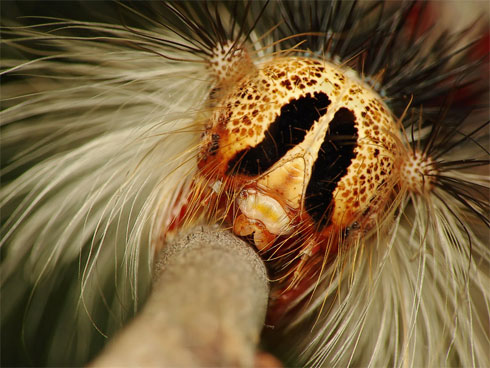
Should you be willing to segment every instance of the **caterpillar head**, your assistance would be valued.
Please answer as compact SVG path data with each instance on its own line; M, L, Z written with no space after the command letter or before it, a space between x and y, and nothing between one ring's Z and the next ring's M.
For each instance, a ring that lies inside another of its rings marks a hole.
M304 241L306 232L320 244L326 240L331 243L336 234L343 234L354 228L368 229L379 217L392 194L393 183L397 177L396 169L399 141L397 124L379 95L357 78L353 72L329 62L299 57L280 57L252 69L224 91L216 102L202 141L198 162L199 174L215 198L212 209L220 208L233 224L234 232L243 236L254 233L254 243L261 250L269 248L278 237L293 238L300 235ZM336 245L328 244L333 250Z

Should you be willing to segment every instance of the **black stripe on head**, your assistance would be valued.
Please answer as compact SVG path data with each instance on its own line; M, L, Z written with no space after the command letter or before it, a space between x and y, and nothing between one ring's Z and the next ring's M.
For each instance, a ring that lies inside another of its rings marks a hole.
M326 226L330 223L331 215L333 208L332 195L336 188L337 184L346 173L349 166L357 154L353 151L357 145L358 131L355 125L355 116L352 111L346 108L340 108L335 114L330 124L319 152L318 157L313 166L311 177L306 190L305 206L308 213L318 225L320 227Z
M286 154L288 150L302 142L307 132L318 119L325 114L328 106L331 102L326 94L321 92L315 92L312 98L310 92L303 97L292 100L281 108L280 114L273 123L270 124L264 138L257 146L245 149L237 153L228 163L228 174L232 175L241 174L252 176L262 173L271 167Z

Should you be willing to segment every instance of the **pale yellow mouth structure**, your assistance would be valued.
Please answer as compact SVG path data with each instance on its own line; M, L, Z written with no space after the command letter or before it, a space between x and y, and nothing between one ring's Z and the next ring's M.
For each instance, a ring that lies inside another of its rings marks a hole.
M298 221L311 220L320 232L327 227L346 228L353 224L365 226L374 221L388 200L395 181L400 142L398 125L380 96L366 84L351 70L326 61L296 57L285 57L275 59L248 73L223 92L217 103L203 141L198 167L211 184L217 181L228 183L228 187L235 191L241 214L235 218L234 231L239 235L248 235L255 231L254 239L258 248L263 249L277 236L291 234Z

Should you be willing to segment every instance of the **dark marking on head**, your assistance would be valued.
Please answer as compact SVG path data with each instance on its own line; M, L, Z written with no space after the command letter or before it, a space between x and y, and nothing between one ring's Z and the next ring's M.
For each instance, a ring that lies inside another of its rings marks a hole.
M356 155L354 151L357 145L358 131L355 125L356 118L352 111L346 108L340 108L336 113L330 124L318 155L318 157L313 166L312 174L306 190L305 206L308 213L317 224L319 228L326 226L330 223L333 206L333 193L342 177L346 175L349 166Z
M262 173L271 167L293 147L302 142L307 132L318 119L325 114L328 106L331 102L326 94L321 92L316 92L312 98L310 92L303 97L291 100L289 103L281 107L281 112L274 122L271 123L265 133L265 137L257 146L245 149L237 153L228 163L228 174L243 174L253 176Z
M343 235L344 239L348 237L351 233L355 232L355 231L360 229L360 224L356 221L354 221L351 225L346 227L344 230Z
M211 139L211 143L209 147L208 151L210 155L215 155L217 152L219 148L220 135L218 134L212 134Z

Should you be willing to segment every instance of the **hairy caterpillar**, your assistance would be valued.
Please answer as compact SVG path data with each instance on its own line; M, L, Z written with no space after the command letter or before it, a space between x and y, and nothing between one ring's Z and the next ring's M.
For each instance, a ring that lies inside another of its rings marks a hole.
M120 16L108 21L46 19L31 26L6 23L2 30L2 270L2 357L6 364L27 364L21 354L27 349L31 364L84 364L108 335L137 310L148 289L153 249L164 246L164 238L195 221L218 222L249 239L261 251L275 281L269 319L277 328L265 336L274 352L288 365L329 366L443 366L488 366L489 271L488 73L488 54L480 55L475 45L463 40L467 33L428 31L426 3L366 2L236 2L232 3L170 3L98 4L104 15L116 9ZM353 184L363 173L356 171L344 184L356 199L364 186L374 185L356 213L344 215L353 208L353 197L342 203L336 189L352 163L361 167L367 160L381 172L379 157L389 157L391 174L364 184ZM319 146L307 165L299 169L299 181L317 185L309 192L305 183L290 191L291 202L284 206L291 181L274 186L275 176L255 187L262 177L294 162L287 154L297 147L301 159L315 143ZM262 132L240 137L230 117L220 118L246 106L248 120L256 117L248 96L282 100L266 101ZM309 141L292 133L272 134L267 146L279 142L287 149L265 166L266 155L245 156L265 140L272 122L285 115L285 133L303 123L298 131L316 136ZM318 156L335 146L344 147L350 161L325 178L313 173ZM361 113L377 121L364 107L370 98L388 122L373 136L390 141L384 145L370 136ZM361 90L356 106L341 101L355 93L341 86L339 99L330 83L336 74ZM336 119L351 130L336 133L329 127L339 110L344 114ZM284 86L263 94L258 92L262 82ZM299 76L300 63L306 75L321 74L307 80ZM331 219L340 219L334 229L328 227ZM72 324L74 332L55 327ZM336 183L327 193L322 183ZM367 151L364 160L353 162L363 151ZM43 341L36 338L47 328ZM235 150L226 155L223 146Z

